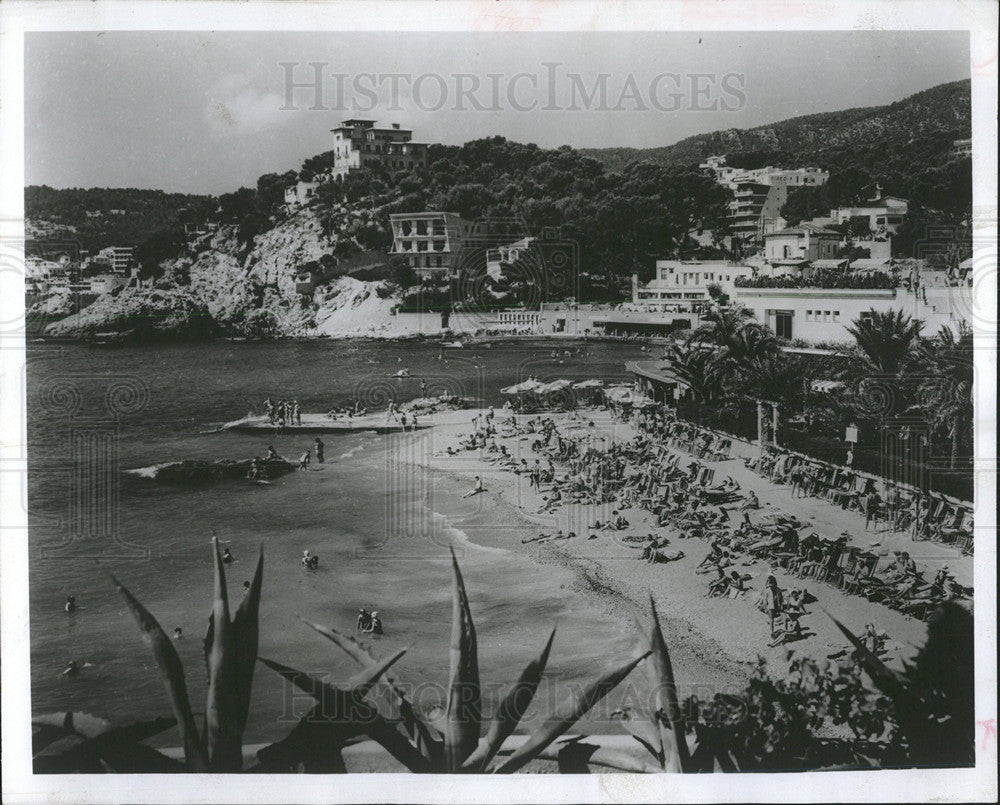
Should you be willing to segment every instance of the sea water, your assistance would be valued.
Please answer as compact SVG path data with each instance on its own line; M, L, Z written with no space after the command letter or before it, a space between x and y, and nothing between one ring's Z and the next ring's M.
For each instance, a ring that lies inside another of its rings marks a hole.
M184 635L177 642L195 711L204 708L205 674L201 644L211 599L211 537L218 536L238 560L227 568L232 607L241 597L242 582L251 578L259 544L266 551L259 655L338 682L357 670L339 649L301 623L300 617L352 632L358 607L379 610L386 634L366 641L379 658L408 647L396 670L424 710L443 701L448 672L451 578L448 544L458 552L476 623L487 709L541 648L555 623L558 631L539 705L544 712L570 691L635 654L636 634L602 601L575 589L569 571L493 545L490 528L518 528L517 522L472 516L454 481L404 484L391 457L394 437L371 434L324 435L326 463L276 479L269 485L225 481L194 487L174 487L128 476L124 470L184 459L244 459L264 453L269 445L293 461L313 444L314 434L262 436L215 431L219 424L262 411L263 398L298 400L304 412L321 412L358 398L371 409L421 396L423 379L428 394L457 394L501 406L500 388L534 376L541 379L626 379L623 361L643 356L636 345L535 340L449 350L428 342L318 341L227 342L149 347L101 347L33 342L28 345L27 394L32 712L81 710L121 723L170 712L150 651L109 579L112 572L141 600L168 633L180 626ZM272 740L286 733L309 703L264 666L257 666L247 743ZM317 572L304 571L299 559L306 548L321 558ZM91 664L77 677L60 676L69 660ZM607 715L622 699L610 696L597 728L608 729ZM79 611L63 612L65 595L75 595Z

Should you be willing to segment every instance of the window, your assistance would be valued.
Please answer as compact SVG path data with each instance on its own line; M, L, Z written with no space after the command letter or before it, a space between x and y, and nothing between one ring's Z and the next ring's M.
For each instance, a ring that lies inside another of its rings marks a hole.
M833 312L833 320L835 321L839 321L840 312L836 310L834 311Z
M831 315L830 311L824 311L823 316L823 320L825 321L829 321L830 319L830 315Z
M774 330L777 337L788 339L792 339L792 323L793 313L789 311L775 311L775 321Z
M806 319L807 321L811 321L813 316L813 311L811 310L806 310Z

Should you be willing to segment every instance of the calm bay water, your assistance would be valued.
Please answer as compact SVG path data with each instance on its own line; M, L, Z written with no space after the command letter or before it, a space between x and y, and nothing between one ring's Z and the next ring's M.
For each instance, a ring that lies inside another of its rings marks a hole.
M450 574L442 539L396 533L387 542L387 437L365 434L325 436L327 464L260 486L234 480L196 488L167 487L121 475L111 519L72 505L78 486L89 494L108 480L79 474L95 458L78 447L101 451L122 470L182 459L245 458L265 452L268 442L248 435L203 432L262 408L263 398L298 398L304 412L323 411L357 397L371 408L420 396L422 378L430 394L455 393L501 405L499 389L532 375L544 379L624 378L624 361L644 354L631 345L536 341L454 350L423 343L339 342L321 340L264 344L228 342L143 348L32 343L28 344L28 406L32 711L38 713L69 709L88 711L120 722L170 711L148 650L108 580L109 571L121 577L169 631L180 625L185 635L178 643L196 709L204 699L204 677L201 647L211 595L210 538L214 530L239 560L229 568L230 595L238 600L241 582L251 576L258 544L266 545L261 655L315 673L343 677L353 670L337 649L299 623L297 615L350 630L358 606L379 609L388 628L374 650L380 657L399 647L411 647L398 669L404 679L434 681L416 696L425 705L444 695L450 622ZM476 545L475 527L465 527L469 537L453 529L447 515L462 509L460 489L444 480L435 485L436 532L458 544L479 633L481 673L486 684L511 683L540 648L555 620L560 626L547 677L555 684L546 694L554 699L630 653L634 638L601 607L570 588L571 574L514 553ZM247 742L274 739L288 730L290 713L303 711L302 699L292 700L278 677L259 667ZM278 453L293 458L312 444L312 434L273 438ZM303 572L298 559L306 547L322 558L319 572ZM59 676L70 659L92 664L74 679ZM398 505L418 510L429 502L404 492ZM73 594L82 609L67 616L62 601ZM409 378L390 377L405 366Z

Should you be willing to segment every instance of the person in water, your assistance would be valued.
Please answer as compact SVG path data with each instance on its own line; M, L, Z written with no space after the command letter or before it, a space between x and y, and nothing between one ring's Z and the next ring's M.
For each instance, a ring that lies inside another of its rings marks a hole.
M235 557L231 553L230 549L228 547L223 550L222 561L227 564L235 562Z
M79 674L81 669L77 662L75 660L71 660L61 675L66 676L75 676Z
M66 601L64 607L64 611L67 613L71 613L76 612L78 608L75 602L75 596L70 595L66 597Z
M311 454L311 450L307 450L300 456L298 468L300 470L307 470L310 462Z
M262 480L264 473L264 460L259 456L255 456L252 461L250 469L248 473L248 479L253 481Z
M250 581L244 580L242 588L242 595L245 597L249 593L250 589Z
M357 630L364 632L367 631L370 625L372 617L364 608L360 608L357 620Z
M317 463L322 464L324 463L324 444L319 437L316 437L314 442L315 446L315 451L316 459Z
M173 631L173 639L178 640L182 638L182 627L176 627Z
M364 630L365 633L371 634L382 635L383 633L383 626L378 611L372 611L369 622L367 626Z
M277 460L281 460L272 444L272 446L268 447L266 460L268 461Z

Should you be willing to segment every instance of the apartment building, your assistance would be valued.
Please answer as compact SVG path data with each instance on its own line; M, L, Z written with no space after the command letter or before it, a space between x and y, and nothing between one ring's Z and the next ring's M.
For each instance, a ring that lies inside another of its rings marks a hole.
M392 255L402 255L420 276L437 274L454 275L458 270L458 257L471 231L472 223L451 212L421 212L389 215L393 236Z

